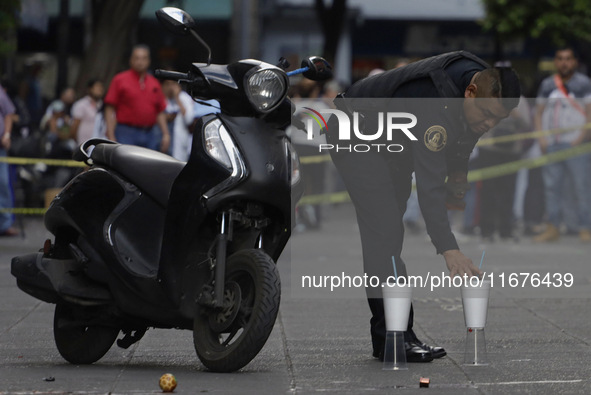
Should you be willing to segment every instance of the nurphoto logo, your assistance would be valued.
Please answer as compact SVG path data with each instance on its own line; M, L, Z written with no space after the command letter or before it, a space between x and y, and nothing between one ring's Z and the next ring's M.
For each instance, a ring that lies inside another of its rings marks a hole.
M417 119L415 115L405 112L377 112L377 130L371 134L366 130L360 130L360 123L365 124L363 115L358 112L353 112L353 121L352 123L348 114L343 111L336 109L321 109L318 111L308 107L303 108L312 112L303 112L310 117L306 121L306 125L307 139L311 141L314 137L313 132L313 120L317 123L320 129L324 129L326 133L333 133L338 132L338 141L350 141L352 137L351 129L355 139L365 141L375 141L379 139L384 140L384 130L385 132L385 140L389 142L393 140L394 131L402 131L410 141L417 141L417 139L410 130L417 124ZM319 144L319 152L334 150L338 151L361 152L368 152L376 149L379 153L381 149L391 152L400 152L405 148L400 144L375 144L351 144L347 145ZM326 119L322 114L335 115L338 122L338 131L329 130ZM408 122L400 123L400 120L408 120Z

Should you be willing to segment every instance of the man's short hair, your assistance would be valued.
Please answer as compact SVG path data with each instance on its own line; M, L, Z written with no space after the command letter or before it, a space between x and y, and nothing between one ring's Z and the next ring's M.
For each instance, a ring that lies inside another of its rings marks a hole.
M133 46L130 53L130 57L137 49L145 50L149 53L147 54L150 55L150 48L148 45L144 44L137 44Z
M511 110L517 106L521 95L521 90L519 78L516 72L511 67L495 67L481 71L475 80L475 82L485 86L488 84L488 89L481 91L482 97L491 97L501 99L502 104L505 109Z
M571 51L571 54L572 52L574 58L577 59L579 58L578 55L577 51L572 46L566 45L567 46L562 46L557 48L555 52L555 57L559 51Z

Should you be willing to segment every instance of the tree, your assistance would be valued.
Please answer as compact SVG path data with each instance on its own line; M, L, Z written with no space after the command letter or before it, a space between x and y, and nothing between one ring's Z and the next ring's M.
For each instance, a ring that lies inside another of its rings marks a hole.
M316 0L316 9L320 22L324 36L323 56L329 63L334 64L339 41L343 28L347 9L346 4L346 0L333 0L332 4L329 9L325 4L323 0Z
M0 3L0 58L4 57L8 54L13 53L16 49L16 42L14 32L17 25L17 13L21 7L21 0L2 0Z
M591 41L591 0L483 0L486 14L483 24L485 30L493 31L502 40L531 37L547 39L556 46L561 46L577 42L585 48L589 48ZM589 51L581 51L582 55L589 57ZM591 61L588 57L587 62Z
M76 84L76 90L79 94L85 92L86 81L91 78L98 78L105 83L109 83L113 76L123 68L126 54L131 45L131 34L137 22L144 0L93 0L93 19L95 20L91 42L86 52Z

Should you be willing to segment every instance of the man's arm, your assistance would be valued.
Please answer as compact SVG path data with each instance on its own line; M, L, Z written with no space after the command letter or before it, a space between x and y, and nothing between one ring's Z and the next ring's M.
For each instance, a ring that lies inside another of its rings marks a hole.
M12 114L8 114L4 116L4 133L1 140L2 147L6 150L9 150L11 145L11 134L13 123L13 119Z
M164 153L168 152L168 149L170 145L170 135L167 124L166 119L166 115L164 112L160 112L157 117L157 123L162 133L162 138L160 151Z
M106 125L106 129L105 133L108 140L117 141L116 139L115 130L117 125L116 110L120 103L120 86L121 74L117 74L112 80L106 94L103 102L104 104L104 120Z
M552 91L556 89L553 77L548 77L541 83L536 100L536 110L534 116L534 125L535 131L542 131L542 122L543 114L545 110L547 100ZM538 139L542 153L546 153L548 145L548 140L545 136Z
M587 103L585 106L586 118L586 123L591 123L591 103ZM585 129L582 131L583 141L591 140L591 129Z
M418 141L413 144L414 165L419 204L425 220L428 233L438 253L443 255L452 276L466 274L470 276L475 275L480 275L481 271L460 251L449 224L445 202L447 191L445 180L447 173L446 152L445 147L439 151L430 150L425 142L424 132L418 136Z
M106 125L106 136L109 140L116 141L115 130L117 123L116 115L115 112L115 108L111 105L105 105L104 113L104 117Z
M70 138L76 140L77 136L78 129L81 121L80 119L74 118L70 127Z
M588 88L583 100L585 104L585 111L586 123L591 123L591 80L587 85ZM577 142L579 144L587 141L591 139L591 129L583 129L579 138ZM577 144L572 144L575 145Z
M546 105L541 103L536 104L536 111L534 117L534 126L536 131L541 131L542 129L542 116ZM543 153L546 153L548 144L548 142L547 138L543 136L538 139L541 149Z
M0 142L5 149L9 150L11 143L11 135L13 123L13 117L16 111L14 105L2 87L0 87L0 113L4 118L4 132L2 136Z
M191 97L184 92L179 94L178 102L182 112L185 124L188 127L190 127L194 120L194 103Z

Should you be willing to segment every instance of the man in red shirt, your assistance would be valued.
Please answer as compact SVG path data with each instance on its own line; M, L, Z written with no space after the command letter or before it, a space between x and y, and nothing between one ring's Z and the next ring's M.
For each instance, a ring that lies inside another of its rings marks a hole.
M159 81L154 77L147 73L150 62L150 49L144 45L137 45L133 47L130 59L130 69L118 74L113 78L105 99L105 119L107 127L106 135L109 139L125 144L130 144L167 152L170 144L170 136L164 112L166 104ZM155 127L157 123L161 133Z

